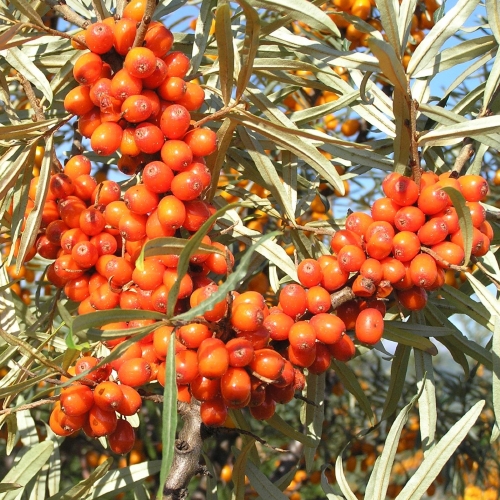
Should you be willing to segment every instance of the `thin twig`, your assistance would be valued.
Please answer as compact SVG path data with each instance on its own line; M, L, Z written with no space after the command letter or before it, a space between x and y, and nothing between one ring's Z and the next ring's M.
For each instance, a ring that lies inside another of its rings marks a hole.
M467 162L473 157L475 153L474 140L470 137L465 137L463 140L463 145L461 150L459 154L456 159L452 169L452 172L460 173L463 168Z
M122 15L123 15L123 11L127 2L127 0L117 0L116 4L115 19L117 20L121 19Z
M422 246L421 251L430 255L438 262L442 264L445 268L449 268L460 272L466 272L470 270L467 266L461 266L452 264L444 259L434 251L427 247Z
M496 280L491 274L488 270L478 259L472 257L472 261L477 267L479 269L486 275L495 286L499 291L500 289L500 281Z
M335 230L331 228L327 228L319 227L318 228L305 225L301 225L293 223L288 223L288 227L314 233L315 234L322 235L326 235L333 236L336 232Z
M35 115L33 116L33 120L38 122L45 120L45 116L43 110L37 97L36 97L30 82L20 73L18 73L17 77L19 81L23 87L25 93L31 106L34 111Z
M56 12L62 16L65 20L74 25L80 27L84 29L90 25L90 20L85 19L75 12L67 5L64 3L58 1L60 0L44 0L44 2L52 8Z
M254 433L240 428L218 427L214 428L210 428L210 431L215 434L221 432L237 432L238 434L250 436L264 446L273 450L284 453L288 451L288 450L272 446L266 441L258 436Z
M143 44L144 40L148 27L152 20L155 8L157 4L156 0L147 0L145 11L139 26L137 30L132 48L141 47Z
M29 410L33 408L47 404L51 404L59 399L59 396L53 396L48 398L39 400L35 402L26 404L13 408L9 408L0 410L0 415L15 413L21 411L25 410Z
M419 187L420 186L421 170L420 161L420 157L418 149L417 115L418 102L412 98L410 85L408 82L407 94L406 99L409 99L408 104L410 116L410 131L409 129L410 137L410 166L412 170L412 177Z

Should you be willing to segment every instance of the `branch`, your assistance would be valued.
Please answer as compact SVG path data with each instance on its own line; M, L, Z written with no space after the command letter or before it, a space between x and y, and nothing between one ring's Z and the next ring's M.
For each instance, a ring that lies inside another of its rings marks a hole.
M200 411L200 406L198 402L193 400L190 404L184 403L178 403L178 410L183 422L183 426L175 443L175 452L171 468L165 483L163 500L179 500L187 498L187 487L191 480L200 470L200 464L199 464L203 443L201 432L202 425Z
M26 404L13 408L7 408L0 411L0 415L15 413L20 411L27 410L40 406L47 404L51 404L59 400L59 396L54 396L44 399L38 400L38 401Z
M122 15L123 15L123 11L127 2L127 0L117 0L116 4L115 19L117 20L121 19Z
M92 0L92 5L94 9L96 16L98 22L100 22L107 17L102 4L100 0Z
M341 290L330 295L331 299L331 302L333 309L337 309L340 305L353 299L357 297L356 296L350 287L346 287Z
M22 86L30 104L35 114L33 117L33 121L37 121L37 122L45 120L45 116L39 100L35 95L32 87L30 82L20 73L18 73L17 77Z
M444 267L452 269L461 272L466 272L471 270L466 266L461 266L452 264L447 261L440 256L435 252L429 248L422 245L421 250L421 251L430 255L438 262L440 262Z
M55 11L61 15L68 22L84 29L88 27L91 24L89 20L85 19L75 12L68 6L64 3L57 0L44 0L45 3Z
M144 14L137 30L136 34L132 48L139 47L143 45L144 40L148 27L152 20L153 15L157 4L156 0L147 0L147 2Z

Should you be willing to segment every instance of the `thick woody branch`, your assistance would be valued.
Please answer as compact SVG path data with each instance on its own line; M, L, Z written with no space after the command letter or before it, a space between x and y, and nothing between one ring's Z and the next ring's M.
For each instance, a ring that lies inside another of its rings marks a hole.
M61 15L64 19L70 23L82 28L87 28L90 23L90 20L85 19L75 12L68 6L62 1L56 0L44 0L44 2L52 8L56 12Z
M466 136L463 141L463 145L461 150L455 161L454 165L452 169L452 172L460 173L463 168L468 161L474 156L475 152L474 142L472 138Z
M185 403L178 403L178 407L179 413L183 421L183 426L175 443L175 452L171 468L164 487L164 493L163 500L181 500L187 498L188 493L187 488L190 481L201 469L199 462L202 450L203 442L201 431L202 424L200 413L200 406L198 402L194 401L189 404Z
M341 290L330 295L332 307L334 310L344 303L357 297L356 296L350 287L346 287Z
M133 48L142 46L148 27L152 20L153 15L157 4L156 0L147 0L147 2L143 18L142 19L137 30L135 39L133 44Z

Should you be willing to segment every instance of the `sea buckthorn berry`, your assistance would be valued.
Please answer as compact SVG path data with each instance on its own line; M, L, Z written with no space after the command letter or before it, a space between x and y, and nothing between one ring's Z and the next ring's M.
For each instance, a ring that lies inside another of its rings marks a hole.
M133 95L137 95L141 93L143 86L142 80L131 75L124 69L121 69L114 74L111 80L111 96L116 99L122 102L127 98Z
M89 201L91 197L93 192L97 186L95 178L89 175L83 174L73 180L74 189L74 195L83 200L87 202Z
M471 251L472 255L476 255L481 252L482 248L484 244L483 235L477 228L473 227L472 240L472 247ZM458 231L451 235L450 240L452 243L456 244L462 248L464 248L464 244L462 232L460 229Z
M414 180L397 173L392 173L387 176L382 183L382 188L386 196L390 198L393 201L401 206L409 206L414 204L419 197L419 189Z
M437 185L434 184L427 187L422 190L418 199L418 208L420 208L424 214L429 215L433 215L444 210L448 205L450 200L448 195Z
M104 156L108 156L114 153L119 147L121 142L123 131L122 127L116 123L112 122L105 122L107 123L102 123L93 131L91 138L91 148L99 155Z
M126 240L132 242L136 242L142 240L146 235L146 226L148 218L147 215L142 215L131 212L129 212L122 215L120 219L118 228L122 237Z
M59 174L52 175L50 180L49 187L51 193L56 199L65 198L70 195L74 192L74 186L72 181L70 177L63 173L57 173Z
M89 425L91 430L94 437L100 437L108 435L112 433L116 429L118 420L115 411L109 411L103 410L95 404L89 413Z
M488 184L485 179L478 175L465 175L458 178L459 186L460 184L461 191L465 199L470 202L478 202L484 199L488 192Z
M274 415L276 407L276 401L266 392L266 396L264 401L259 405L250 407L250 412L253 418L260 420L268 420Z
M134 358L124 361L120 368L118 370L118 378L122 384L128 385L132 387L138 387L145 384L150 380L151 374L151 367L149 363L141 357L142 358Z
M90 87L86 86L79 86L69 91L66 95L64 99L64 107L66 111L72 114L79 116L83 115L89 112L94 108L94 104L90 98Z
M338 307L336 312L338 317L345 323L346 330L350 330L354 328L356 320L360 310L358 301L354 300L350 300L345 302Z
M146 78L152 74L156 67L156 57L152 50L145 47L133 47L126 55L124 62L124 69L132 76L138 78Z
M419 253L420 249L420 241L417 235L409 231L401 231L394 236L393 241L393 253L394 257L402 262L406 262L411 260Z
M151 259L146 259L143 264L142 269L135 268L132 274L132 280L143 290L154 290L163 283L163 274L166 268L161 262Z
M331 356L336 360L343 362L347 362L355 356L356 352L356 348L351 338L347 335L342 335L339 341L335 343L328 346Z
M186 216L186 211L184 203L176 197L172 195L168 195L160 200L157 211L158 219L163 227L168 230L175 230L183 226Z
M190 67L190 61L188 57L183 53L178 51L174 51L166 55L163 59L167 66L168 70L168 77L176 76L174 77L184 78L187 74Z
M155 193L165 193L169 191L171 186L172 181L174 178L174 174L170 167L169 167L164 163L160 161L154 161L147 164L144 168L142 174L142 180L147 189Z
M127 420L119 419L115 430L107 436L108 443L111 451L117 454L127 454L133 449L135 442L135 431L131 424Z
M331 300L330 293L324 288L320 286L313 286L307 290L306 295L307 306L307 310L312 314L326 313L331 307Z
M194 380L198 375L198 358L197 353L193 350L186 349L175 354L176 372L176 380L177 384L188 384Z
M339 289L346 284L349 278L349 273L342 270L336 257L330 256L321 256L318 260L322 268L323 274L323 278L320 285L328 291L331 292Z
M205 425L215 427L223 425L227 418L228 412L227 405L221 397L208 400L202 401L200 407L200 414L202 421Z
M94 400L95 404L103 410L109 411L113 411L117 409L120 403L123 399L123 393L121 389L121 386L111 381L103 381L97 385L94 389Z
M199 401L204 401L211 400L215 398L220 397L220 378L214 379L209 379L205 377L197 376L190 384L190 389L193 397Z
M263 325L268 331L272 340L284 340L288 339L288 333L291 327L294 323L294 320L288 315L278 310L271 312L264 320Z
M479 228L480 231L486 236L487 236L490 241L493 240L494 234L493 229L491 225L488 221L484 221Z
M404 264L400 261L392 257L387 257L381 261L382 270L383 276L383 280L387 281L392 284L397 282L401 280L406 274L406 270Z
M187 85L185 81L181 78L177 77L173 77L167 76L163 82L158 86L156 90L161 98L167 101L174 102L179 101L186 91Z
M74 180L81 175L89 175L91 171L91 164L90 160L83 155L75 155L70 158L65 165L63 171L71 180Z
M172 194L182 201L188 201L196 199L202 193L204 186L201 178L197 175L188 171L178 172L172 180L171 187Z
M298 321L291 327L289 333L288 338L290 344L296 352L309 350L313 348L316 340L316 331L314 327L305 321Z
M143 122L136 127L135 136L135 141L140 150L144 153L149 154L154 154L161 150L164 143L164 137L162 132L159 127L158 127L152 123L147 122Z
M397 212L401 209L401 206L393 201L387 197L376 199L371 208L371 215L374 221L385 221L394 224L394 220Z
M366 255L364 251L360 248L356 246L352 245L347 245L341 249L337 256L338 262L341 270L346 273L357 272L361 267L361 266L366 259Z
M229 357L229 366L234 367L243 367L249 365L253 361L254 357L254 348L252 344L248 339L242 338L233 338L227 342L226 347Z
M277 351L267 348L255 350L254 358L249 367L253 374L255 376L261 380L268 383L272 383L277 380L278 380L285 367L285 360Z
M106 223L104 215L101 211L93 207L89 207L81 212L79 221L80 225L80 229L88 236L94 236L101 233L104 229Z
M92 204L97 204L106 206L113 201L119 200L121 196L121 190L120 186L117 182L109 180L105 180L99 184L92 195L91 200Z
M64 291L67 297L75 302L81 302L90 296L89 285L89 281L88 276L84 276L67 281L64 287Z
M217 303L210 309L204 312L203 315L206 320L215 322L219 321L224 318L228 310L228 306L226 298ZM191 307L199 304L210 297L212 295L217 292L218 286L214 284L210 284L195 291L191 296L190 301ZM195 293L197 295L195 298Z
M131 0L124 8L122 17L128 19L132 19L137 23L141 21L144 15L146 8L146 4L147 4L146 0Z
M62 279L67 281L73 279L79 278L83 275L85 271L74 261L71 255L65 254L58 257L54 262L54 271L57 276Z
M217 137L215 132L207 128L197 128L188 132L183 139L190 148L194 156L204 157L209 155L217 149Z
M87 421L88 415L86 414L78 416L71 416L64 413L61 409L60 402L58 401L54 404L54 409L52 413L51 418L53 416L54 419L64 431L71 433L80 429L81 429L85 422Z
M191 118L189 112L185 107L178 104L174 104L167 107L166 108L161 115L160 122L160 128L167 139L181 139L186 133L190 125Z
M407 309L415 311L420 310L424 308L427 302L427 294L424 288L418 287L416 286L406 290L401 290L397 292L397 297L399 302Z
M372 217L367 214L360 212L352 212L346 219L345 226L347 230L349 230L355 233L360 236L362 236L365 234L368 227L373 221Z
M113 28L102 22L97 22L87 27L85 31L85 41L91 52L98 54L103 54L109 51L113 46L114 39Z
M180 285L178 291L178 299L182 299L190 297L193 291L194 286L193 284L193 280L189 274L185 274L181 280ZM179 279L178 274L176 269L171 268L167 268L163 273L163 283L169 291Z
M287 355L289 360L293 365L298 367L307 368L313 364L315 360L316 356L316 343L311 349L303 350L294 349L290 344L287 350Z
M336 231L331 241L331 247L334 252L337 253L346 245L354 245L362 247L362 240L360 235L353 232L349 230L340 230Z
M221 255L218 253L211 253L208 257L205 262L206 266L215 274L224 275L228 274L232 269L234 265L234 257L232 253L226 246L222 244L217 242L213 242L212 245L215 248L223 252L225 255Z
M126 98L121 105L121 109L123 116L128 122L133 123L139 123L147 120L151 116L152 110L152 105L150 99L144 96L139 94L140 95L133 95Z
M183 227L190 232L197 232L201 227L210 217L215 211L212 205L202 200L192 200L184 203L186 217L183 224Z
M94 395L92 390L88 386L81 384L75 384L61 390L60 399L61 409L66 415L73 416L78 416L86 414L91 409L94 404Z
M242 293L233 298L232 306L234 308L243 303L248 304L253 304L257 306L263 310L266 308L265 298L258 292L249 290Z
M235 408L246 406L250 400L251 388L251 381L250 376L245 369L237 367L229 367L225 374L221 378L220 386L221 388L221 394L228 407Z
M387 235L391 238L394 238L395 232L393 225L385 221L375 221L369 225L366 231L364 236L365 242L370 240L371 237L376 234L381 232Z
M229 354L224 343L219 338L209 338L202 341L197 351L199 375L210 379L219 378L225 373L229 366Z
M390 237L390 235L383 231L381 231L374 234L366 243L366 253L372 258L379 260L381 260L390 255L393 249L393 238Z
M93 244L88 241L83 241L77 243L72 249L71 253L72 257L76 264L82 268L86 269L94 266L98 259L99 255L97 248Z
M308 372L312 373L319 374L326 372L329 368L331 363L331 356L330 352L329 347L319 341L316 345L316 356L314 361L308 368ZM295 390L292 385L293 393Z
M439 217L433 217L422 226L418 231L417 235L422 245L430 246L438 243L444 240L448 235L448 227L445 220Z
M306 312L307 304L307 295L305 289L299 285L295 284L289 284L284 286L279 295L279 303L284 313L295 319L296 318L301 316Z
M106 232L104 232L92 237L90 240L92 244L96 246L99 256L106 255L113 255L117 251L118 245L116 238L112 235Z
M373 295L376 291L376 286L372 280L368 279L361 275L358 275L355 279L352 285L352 290L355 295L359 297L369 297Z
M425 214L417 207L411 206L403 207L396 212L394 219L394 224L399 231L404 231L417 232L420 228L425 222Z
M474 227L479 228L486 219L486 211L484 207L478 202L472 202L466 201L466 205L469 209L471 215L472 223ZM448 208L453 208L452 206ZM449 231L450 233L453 231Z
M413 285L414 287L410 272L410 261L406 262L403 263L403 264L405 271L404 275L400 280L395 283L393 283L393 287L398 290L405 290L411 288Z
M264 320L264 315L261 308L254 304L242 303L232 309L230 320L232 327L240 331L254 331L262 325Z
M428 186L432 185L438 182L439 178L438 175L433 172L428 171L426 172L422 172L420 182L420 189L421 191Z
M123 197L126 207L133 213L144 215L151 212L157 208L159 201L159 197L157 193L151 191L143 184L138 184L129 188L128 188Z
M372 345L377 343L382 337L384 329L384 322L383 317L379 310L372 308L368 308L361 311L359 314L355 324L355 334L357 339L361 342Z
M109 98L111 94L111 80L107 78L101 78L95 82L92 86L90 90L90 98L94 104L96 106L100 108L104 102L104 98Z
M167 326L163 326L156 329L153 333L153 344L157 355L159 359L166 359L168 348L169 340L171 335L173 331L173 327Z
M179 99L177 101L178 104L182 105L188 109L188 111L196 111L201 107L205 100L205 93L202 87L196 83L190 82L186 82L186 87L184 95Z
M198 349L201 344L204 340L212 337L212 332L207 325L200 323L190 323L179 328L176 333L177 337L181 343L190 349Z
M137 28L136 27L136 22L131 19L125 18L116 21L113 29L114 41L114 47L117 53L121 55L121 56L125 56L132 47L135 37Z
M73 68L73 75L75 80L82 85L91 85L99 79L102 71L103 63L102 59L98 54L90 52L82 55L77 59Z
M339 341L341 337L345 332L346 326L342 319L335 315L325 313L321 313L312 317L309 323L315 330L317 340L326 344L333 344Z
M161 153L162 161L169 167L176 172L185 170L193 161L193 154L189 146L184 141L178 140L167 140L161 148Z
M315 259L305 259L298 264L297 273L299 280L304 287L309 288L320 284L323 277L323 273L319 264Z
M438 271L437 265L435 259L430 255L422 253L413 258L410 264L410 275L415 286L422 287L427 289L433 285L437 277Z
M91 306L98 310L107 310L115 308L119 305L119 301L120 293L114 291L108 283L105 283L91 293L89 298Z
M168 53L172 46L174 39L172 32L160 22L153 22L149 24L144 41L144 45L154 53L156 57L162 58Z
M378 259L368 258L363 263L360 269L360 274L367 279L371 280L374 284L378 284L382 280L383 276L383 271L381 263Z

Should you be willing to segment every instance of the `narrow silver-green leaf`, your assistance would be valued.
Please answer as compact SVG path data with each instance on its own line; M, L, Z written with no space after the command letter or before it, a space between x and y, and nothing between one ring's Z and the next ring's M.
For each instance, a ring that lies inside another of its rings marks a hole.
M382 338L395 342L420 349L433 355L437 354L437 350L434 344L428 339L424 337L416 335L407 330L400 329L398 328L399 322L384 321L384 334Z
M395 53L402 55L402 48L406 47L406 45L402 45L400 39L401 35L398 20L399 3L392 0L377 0L376 6L380 13L380 20L381 22L389 43Z
M200 14L197 20L194 39L192 47L191 68L190 73L195 74L197 73L206 49L212 23L213 17L211 13L216 4L216 0L203 0L200 9Z
M483 101L485 107L488 109L493 103L489 103L492 97L495 93L500 84L500 59L497 55L489 72L488 78L486 84Z
M29 482L41 469L49 458L53 448L53 443L50 441L45 441L34 445L25 453L17 464L12 468L9 471L2 482L7 483L16 483L26 487ZM19 496L19 492L16 490L0 494L0 500L13 500Z
M334 360L332 360L332 365L338 377L349 392L353 395L368 418L373 426L375 418L370 402L367 397L364 390L362 389L357 377L349 366L345 363Z
M435 438L437 418L436 398L435 387L436 383L433 370L432 359L429 354L419 350L414 349L415 369L418 389L421 394L419 401L420 432L421 436L423 450L425 456L431 450L435 443Z
M335 475L338 485L340 488L342 493L347 500L357 500L356 495L352 491L345 477L343 469L342 459L342 455L338 455L335 466Z
M500 45L500 5L497 0L486 0L485 5L486 3L486 18L488 19L488 23L496 39L498 44Z
M331 485L330 485L326 476L325 471L327 468L331 468L331 465L327 464L322 466L321 473L321 486L323 490L323 491L326 495L326 499L329 500L343 500L343 498L335 494L333 489Z
M306 435L315 442L313 446L305 446L304 450L304 454L306 465L306 469L309 473L313 468L316 451L321 439L322 427L324 419L325 380L325 373L318 375L312 373L308 373L307 377L306 392L307 398L312 401L315 405L306 404L305 411L305 416L303 424L306 430Z
M28 4L24 1L20 0L10 0L10 3L14 5L18 10L32 22L43 28L44 24L43 21L39 14Z
M0 159L0 199L4 199L9 191L16 182L21 172L34 156L35 149L35 145L24 146L26 145L10 147Z
M421 498L451 456L456 450L478 418L486 401L482 400L477 403L449 430L424 459L422 463L415 473L406 484L398 496L398 500L413 500L417 498Z
M462 194L457 190L449 186L442 189L449 195L451 200L459 218L459 224L463 239L464 247L464 265L467 266L469 262L472 248L473 230L474 229L470 212L470 210L466 205L466 201Z
M416 9L417 0L407 0L399 5L398 27L399 35L399 45L400 49L407 47L408 40L412 24L412 19Z
M484 306L491 311L494 316L500 317L500 303L496 297L476 278L469 272L464 273L475 291L479 299Z
M266 420L266 423L281 433L289 438L300 442L306 446L313 448L316 446L316 442L314 438L310 436L304 434L300 432L293 427L285 421L277 414L275 413L270 419Z
M435 56L447 39L454 35L474 10L479 2L479 0L459 0L433 27L418 46L412 56L408 65L407 72L410 76L416 73L425 67Z
M234 52L233 39L231 29L231 14L230 5L227 0L219 0L216 12L215 34L217 41L219 64L219 76L222 96L225 106L230 103L233 81L234 63Z
M273 500L287 500L288 498L282 491L273 484L264 473L260 471L258 467L250 461L247 461L245 470L252 486L259 495L263 498Z
M176 339L175 334L170 334L166 363L163 399L162 426L162 459L159 486L156 499L161 500L163 497L163 488L171 467L173 461L175 450L175 441L177 422L177 391L176 378L175 355L175 345Z
M406 379L411 348L402 344L398 344L395 351L391 366L391 371L387 395L380 420L385 420L395 412L400 401Z
M500 429L500 316L495 316L495 325L492 342L492 355L493 359L492 382L492 391L493 407L495 418L495 427ZM498 432L492 434L491 443L498 437Z
M9 491L18 489L23 487L24 486L18 483L7 483L1 482L0 485L0 493L8 492Z
M234 485L232 499L239 500L243 500L245 496L245 473L248 461L248 455L255 445L255 439L251 437L238 453L233 468L233 473L232 478Z

